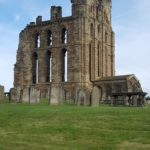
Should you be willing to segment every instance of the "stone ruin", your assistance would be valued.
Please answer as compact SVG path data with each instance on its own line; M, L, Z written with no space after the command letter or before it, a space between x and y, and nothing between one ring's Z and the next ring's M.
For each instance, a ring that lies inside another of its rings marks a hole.
M67 17L62 17L62 8L59 6L52 6L50 12L51 12L50 19L51 20L43 21L41 16L36 17L36 22L32 22L25 27L21 32L19 36L19 44L17 52L17 60L14 69L14 87L10 90L11 101L19 102L36 103L40 101L40 99L48 99L51 104L59 104L65 101L69 101L78 105L88 105L97 106L102 103L110 103L112 98L112 93L121 92L133 92L142 91L142 89L139 81L134 74L117 76L115 74L115 35L112 29L111 12L112 4L111 0L71 0L72 6L72 15Z
M1 86L0 84L0 100L3 100L4 98L4 86Z

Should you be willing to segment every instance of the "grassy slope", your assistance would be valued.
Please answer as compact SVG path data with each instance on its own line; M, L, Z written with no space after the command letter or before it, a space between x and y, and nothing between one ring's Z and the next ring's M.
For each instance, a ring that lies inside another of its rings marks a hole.
M66 150L134 150L146 150L150 149L150 107L140 108L127 108L115 107L101 106L96 108L88 107L80 107L64 105L65 106L49 106L46 104L31 105L25 104L8 104L0 103L0 150Z

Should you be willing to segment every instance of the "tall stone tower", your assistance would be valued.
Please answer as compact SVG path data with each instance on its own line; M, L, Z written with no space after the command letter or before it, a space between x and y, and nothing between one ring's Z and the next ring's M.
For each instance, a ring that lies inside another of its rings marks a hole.
M38 16L35 22L31 22L20 34L20 39L17 54L17 60L14 71L14 87L11 91L12 99L23 102L28 102L32 103L37 102L42 98L47 98L51 104L63 103L63 101L68 100L74 103L84 105L88 105L98 103L107 99L113 89L120 78L115 77L115 58L114 53L115 49L114 42L114 35L111 24L111 0L71 0L72 6L72 15L68 17L62 17L62 8L58 6L51 6L51 15L50 20L42 21L42 16ZM119 86L125 86L126 82L125 84ZM94 94L95 92L99 94Z
M93 81L101 78L102 77L114 76L115 72L114 63L115 63L114 58L114 34L112 30L111 23L111 1L109 0L82 0L84 1L76 0L72 0L72 16L75 18L74 23L75 29L74 29L76 37L75 41L74 41L76 46L79 46L75 49L78 49L81 53L81 61L79 65L80 66L81 64L81 68L80 71L82 75L82 79L85 82L89 81Z

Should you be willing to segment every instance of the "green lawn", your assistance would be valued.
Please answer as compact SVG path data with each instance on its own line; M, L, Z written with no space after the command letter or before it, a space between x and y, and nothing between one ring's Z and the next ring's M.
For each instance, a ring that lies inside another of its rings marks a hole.
M150 107L140 108L114 107L107 106L93 107L80 107L68 105L54 106L50 106L46 103L36 104L37 105L19 104L10 104L0 102L0 150L150 150Z

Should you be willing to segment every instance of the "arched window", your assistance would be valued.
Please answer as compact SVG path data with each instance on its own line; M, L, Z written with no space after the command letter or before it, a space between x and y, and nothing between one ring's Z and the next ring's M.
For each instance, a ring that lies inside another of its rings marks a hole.
M109 33L105 32L105 40L106 44L108 40L108 34Z
M47 72L46 78L46 82L51 82L52 80L52 56L50 51L47 51L46 56Z
M92 80L91 77L91 64L92 66L91 61L91 59L92 55L91 57L92 52L90 51L92 51L92 47L90 43L89 45L89 80L91 81Z
M100 34L100 25L98 25L98 29L96 30L98 30L98 34Z
M39 42L41 42L40 39L40 34L38 32L35 37L35 47L38 48L39 48L41 43Z
M67 33L68 35L67 30L68 29L64 28L62 30L62 44L66 44L68 39L68 38L67 35L68 37Z
M96 10L96 17L98 20L99 14L99 7L97 5Z
M67 82L68 78L68 54L66 49L63 49L62 52L62 82Z
M38 57L37 53L33 53L32 60L32 82L33 84L37 84L38 82Z
M47 36L47 46L51 46L52 44L52 32L49 30L48 29Z
M90 29L90 33L92 37L94 35L94 31L93 24L91 22Z
M98 71L98 76L100 76L100 42L98 42L97 53L97 61L98 65L97 63L98 67L98 69L97 67Z

